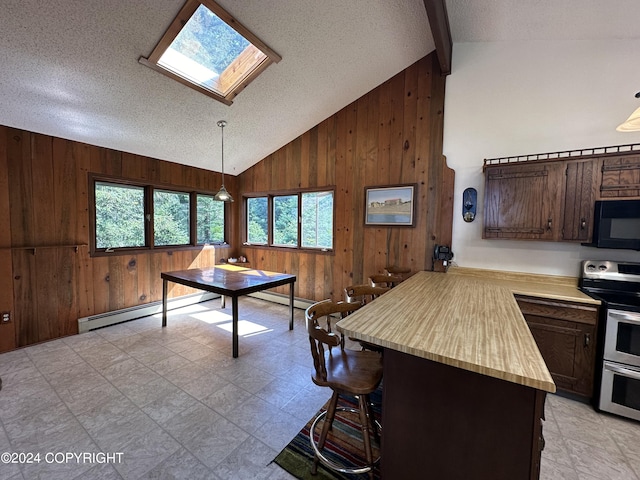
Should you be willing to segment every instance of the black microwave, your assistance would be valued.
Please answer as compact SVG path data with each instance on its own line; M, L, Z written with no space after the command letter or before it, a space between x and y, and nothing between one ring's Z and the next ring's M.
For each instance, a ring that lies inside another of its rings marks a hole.
M640 200L612 200L608 201L595 201L594 224L592 243L585 245L601 248L607 248L640 250Z

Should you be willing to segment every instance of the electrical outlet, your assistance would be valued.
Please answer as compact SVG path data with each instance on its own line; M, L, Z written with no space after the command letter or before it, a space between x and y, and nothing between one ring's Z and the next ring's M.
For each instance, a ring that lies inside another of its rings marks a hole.
M10 323L11 321L11 316L10 312L6 311L0 313L0 319L1 323Z

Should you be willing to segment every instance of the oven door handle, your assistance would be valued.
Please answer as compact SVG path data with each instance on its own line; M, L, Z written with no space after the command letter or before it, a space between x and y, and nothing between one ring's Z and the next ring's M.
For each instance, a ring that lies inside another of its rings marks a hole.
M609 362L605 362L604 368L613 372L632 379L640 380L640 372L608 363Z
M628 314L617 311L609 311L609 316L614 318L620 320L638 325L640 325L640 315L636 314Z

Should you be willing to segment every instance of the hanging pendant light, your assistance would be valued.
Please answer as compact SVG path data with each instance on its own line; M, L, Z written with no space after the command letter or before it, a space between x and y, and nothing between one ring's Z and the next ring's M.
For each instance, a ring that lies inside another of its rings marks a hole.
M224 128L227 124L226 120L221 120L216 123L221 129L221 145L222 145L221 149L222 175L222 185L219 191L215 194L214 199L219 201L228 202L232 202L234 201L232 197L226 189L224 183Z
M635 110L627 120L616 128L617 131L623 132L640 131L640 107ZM640 92L635 94L635 98L640 98Z

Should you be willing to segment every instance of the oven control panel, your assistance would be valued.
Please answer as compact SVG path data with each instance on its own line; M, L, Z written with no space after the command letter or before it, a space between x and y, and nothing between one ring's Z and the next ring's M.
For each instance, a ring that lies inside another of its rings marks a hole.
M621 262L594 260L586 260L582 262L581 278L608 280L631 282L640 282L640 263Z

